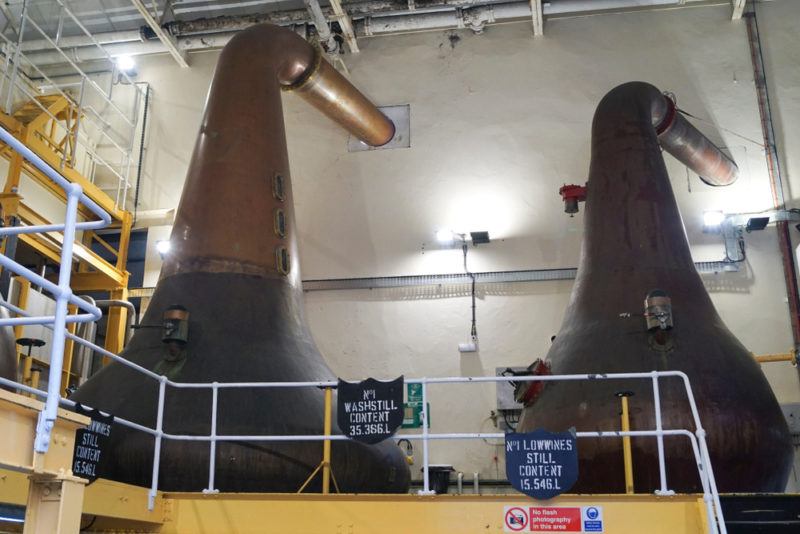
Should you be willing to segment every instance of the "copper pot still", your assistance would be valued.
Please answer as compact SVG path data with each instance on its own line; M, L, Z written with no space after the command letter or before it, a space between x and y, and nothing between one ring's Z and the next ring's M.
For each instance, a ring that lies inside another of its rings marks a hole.
M354 135L373 146L387 143L394 134L394 125L371 102L323 59L321 53L293 32L273 25L257 25L237 34L221 52L170 240L172 245L147 312L122 356L176 382L288 382L330 380L335 378L313 342L304 315L291 184L281 104L281 90L294 91ZM231 492L259 491L296 492L322 460L323 442L236 441L219 442L216 451L216 489ZM272 389L219 389L218 435L321 435L323 428L323 392L316 387ZM342 492L406 492L411 475L403 452L390 440L372 446L350 441L332 442L332 473ZM71 398L154 429L159 391L154 380L114 362L89 380ZM166 439L162 443L159 489L174 491L198 491L208 486L209 443ZM153 437L115 425L106 473L109 478L148 487L152 481ZM212 391L167 387L164 431L171 434L210 435ZM319 490L318 476L306 491Z
M675 111L673 103L649 83L633 82L614 87L601 101L595 113L592 130L592 154L587 191L584 240L577 278L563 323L547 355L554 374L636 372L677 369L688 374L707 436L711 460L720 492L783 492L792 466L793 448L786 422L765 376L749 351L730 332L717 313L695 267L661 152L662 147L696 172L708 185L723 186L734 182L738 171L734 163ZM580 431L620 430L620 391L631 391L631 430L655 430L652 384L647 380L605 381L548 383L535 403L524 409L518 429L526 432L538 427L558 431L573 427ZM580 475L573 492L586 493L625 492L622 443L616 438L586 438L578 441ZM702 491L690 443L686 437L664 437L668 488L680 492ZM663 428L696 430L681 379L669 378L660 380ZM635 492L648 493L660 488L656 438L632 438Z

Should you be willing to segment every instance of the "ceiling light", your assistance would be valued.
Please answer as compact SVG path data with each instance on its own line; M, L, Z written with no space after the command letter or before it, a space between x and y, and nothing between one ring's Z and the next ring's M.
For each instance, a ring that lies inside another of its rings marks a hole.
M117 69L127 74L131 74L135 72L136 66L134 59L130 56L126 55L122 55L115 58L115 62Z
M724 213L720 211L705 211L703 214L703 232L714 232L719 231L722 224L725 219Z
M169 252L171 248L171 243L167 240L160 240L156 242L156 248L159 254L163 256Z

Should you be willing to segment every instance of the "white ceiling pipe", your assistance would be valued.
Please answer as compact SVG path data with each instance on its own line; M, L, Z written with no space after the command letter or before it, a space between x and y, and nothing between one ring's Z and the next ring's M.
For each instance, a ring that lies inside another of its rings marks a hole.
M668 5L679 5L685 3L680 0L557 0L553 0L548 2L543 2L543 14L548 15L563 14L611 10L618 9L626 9L642 7L656 7Z
M366 16L354 22L357 36L381 35L447 29L469 28L480 32L486 24L521 19L531 16L530 3L526 1L502 3L488 3L459 10L442 6L432 6L438 11L422 10L400 14ZM657 7L683 4L680 0L554 0L543 5L545 15L558 15L649 7ZM190 51L220 48L225 45L236 32L229 32L190 35L178 38L178 48L182 51ZM166 52L165 48L157 39L143 42L110 43L104 46L111 56L156 54ZM25 55L38 65L57 65L65 62L61 54L51 50L44 52L30 52ZM79 62L105 60L104 54L96 48L69 48L70 57ZM188 23L196 30L204 27L200 20ZM463 5L470 0L450 0L454 4ZM114 32L124 34L127 39L133 35L128 32ZM107 40L104 33L94 38ZM444 12L437 9L449 9Z
M335 39L328 25L327 19L323 13L318 0L304 0L308 13L317 31L320 42L325 44L326 50L330 53L335 53L338 48L338 43Z
M158 40L141 42L117 43L104 45L104 49L111 57L128 56L136 56L163 53L167 52L166 47ZM177 42L178 49L182 51L190 51L224 47L236 32L230 32L201 36L196 36L179 38ZM85 48L67 49L65 51L69 57L78 63L94 61L107 59L104 52L95 47L83 47ZM64 57L61 53L54 51L26 53L26 57L32 62L38 66L57 65L65 62Z
M139 30L129 30L131 31L109 32L99 33L94 35L94 39L99 43L103 45L115 43L132 42L142 42L143 38ZM70 48L92 46L95 44L91 38L85 35L62 37L58 45L63 48ZM44 39L39 39L22 42L22 50L24 53L36 51L52 50L52 47L48 41Z
M548 2L543 2L543 11L545 15L553 15L643 7L655 7L681 4L681 0L553 0ZM182 32L187 29L196 34L206 31L216 33L240 30L252 23L254 17L229 17L224 20L220 18L170 23ZM409 12L386 12L396 7L391 1L373 2L361 2L347 4L347 11L357 18L364 16L406 16ZM419 15L435 12L454 12L456 6L467 9L505 3L493 0L448 0L439 5L433 5L417 8L414 14ZM143 41L140 29L116 32L94 33L94 37L101 45ZM307 17L300 11L294 10L286 13L277 12L264 15L264 19L275 18L274 22L281 23L290 21L303 22ZM62 38L60 44L64 48L93 47L94 43L90 37L82 35ZM45 39L25 41L22 48L25 53L53 48ZM331 8L320 8L322 18L313 22L321 24ZM327 39L320 27L317 28L323 40ZM306 0L319 6L318 0ZM377 14L371 15L370 9L374 9Z

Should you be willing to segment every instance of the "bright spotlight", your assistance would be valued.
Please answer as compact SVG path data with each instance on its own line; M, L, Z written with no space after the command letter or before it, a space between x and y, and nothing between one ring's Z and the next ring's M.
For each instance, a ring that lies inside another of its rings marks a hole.
M119 56L115 59L115 63L118 69L119 70L127 74L131 74L135 72L136 64L134 60L131 56L123 55Z
M718 231L725 219L724 213L720 211L705 211L703 214L703 227L704 231L709 232Z
M156 242L156 248L159 254L163 256L169 252L171 248L171 243L167 240L160 240Z
M436 238L438 242L443 243L450 243L454 241L454 234L451 230L447 229L441 229L436 232Z

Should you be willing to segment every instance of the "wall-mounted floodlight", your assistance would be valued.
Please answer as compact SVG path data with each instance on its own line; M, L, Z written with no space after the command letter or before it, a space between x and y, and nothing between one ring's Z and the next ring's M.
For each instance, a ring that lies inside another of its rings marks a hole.
M491 242L488 231L478 231L474 232L470 232L471 242L472 240L473 245L486 244Z
M725 219L725 214L721 211L705 211L703 214L703 233L719 233L721 226Z
M168 254L171 248L171 244L169 240L160 240L156 242L156 249L159 254L162 258L167 254Z
M745 226L745 230L748 232L764 230L770 221L770 217L753 217L749 218Z
M134 60L131 56L126 55L122 55L115 58L114 62L118 70L128 75L135 74L136 70L136 64Z
M455 235L453 231L448 229L439 229L436 233L436 239L439 243L446 244L452 243L455 239Z

